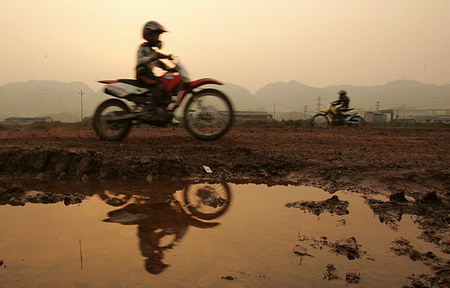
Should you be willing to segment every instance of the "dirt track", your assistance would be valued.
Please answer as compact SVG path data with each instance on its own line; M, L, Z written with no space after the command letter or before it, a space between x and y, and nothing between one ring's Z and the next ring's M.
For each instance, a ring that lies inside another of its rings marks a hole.
M136 129L122 142L101 142L90 130L72 130L60 128L45 130L0 131L0 177L5 178L17 177L60 178L96 179L101 178L129 178L156 181L161 179L200 178L238 182L261 182L269 184L302 184L319 186L331 192L341 189L347 189L363 192L379 192L389 194L396 192L404 192L412 197L435 191L445 198L450 190L450 128L371 128L360 130L341 128L322 130L297 127L269 128L254 128L236 127L228 134L216 142L202 142L195 139L182 128ZM201 165L209 166L214 173L206 174Z

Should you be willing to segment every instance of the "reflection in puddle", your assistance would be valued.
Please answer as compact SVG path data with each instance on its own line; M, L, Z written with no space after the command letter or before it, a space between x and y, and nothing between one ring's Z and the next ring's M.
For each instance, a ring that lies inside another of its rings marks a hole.
M228 209L231 203L231 191L228 184L202 184L188 185L182 192L182 198L181 202L173 197L171 197L164 202L156 203L152 202L149 197L123 193L119 193L115 195L109 191L100 194L106 203L126 203L124 207L108 212L108 218L103 220L105 222L118 223L124 225L138 225L138 230L139 246L141 253L145 258L145 267L148 272L152 274L158 274L165 270L168 265L163 262L164 252L174 247L185 235L190 226L203 229L216 227L220 223L204 221L214 219L224 214ZM168 237L172 239L167 240Z
M86 199L80 204L65 206L63 202L45 205L28 203L20 208L7 205L0 206L0 260L4 261L0 271L0 287L249 287L299 287L341 287L349 283L359 283L360 287L400 287L412 281L407 279L412 274L430 274L435 263L428 266L421 261L415 261L392 250L393 242L400 237L410 253L431 251L445 266L445 255L433 245L417 238L421 234L411 217L404 217L397 223L398 230L392 230L378 219L360 195L344 192L335 193L348 212L338 215L327 212L316 215L308 210L288 209L284 204L302 201L325 201L332 196L320 189L308 187L214 184L199 184L183 186L146 186L129 183L116 184L108 187L83 185L79 187L55 183L50 190L65 193L69 190L92 196ZM429 252L420 256L428 261L431 256ZM79 269L82 257L83 269Z

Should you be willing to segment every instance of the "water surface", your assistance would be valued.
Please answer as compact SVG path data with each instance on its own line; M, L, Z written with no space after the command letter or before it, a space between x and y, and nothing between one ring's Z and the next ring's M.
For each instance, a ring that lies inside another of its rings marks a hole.
M145 186L135 187L123 183L122 187L98 188L89 188L98 192L79 204L66 206L62 203L50 204L27 204L23 206L0 206L0 260L4 260L4 266L0 268L0 287L258 287L345 287L345 274L349 272L360 273L360 287L399 287L409 283L407 277L413 273L430 273L430 268L418 261L414 262L406 256L398 256L391 251L392 241L400 236L410 240L414 248L422 252L431 251L443 258L437 247L416 238L420 232L410 217L403 217L396 231L381 223L359 195L343 191L335 193L340 199L349 201L349 214L341 216L324 212L319 216L294 208L285 208L286 203L296 201L316 201L329 199L331 195L320 189L308 187L251 185L229 185L233 200L225 213L214 219L196 219L171 207L172 193L146 190ZM334 254L328 248L320 249L307 248L310 256L299 256L292 251L295 244L302 244L298 236L317 237L325 236L332 241L354 237L366 253L360 259L350 260L346 256ZM105 203L105 190L135 194L135 202L115 207ZM336 274L343 279L323 280L327 264L333 264L337 269ZM174 191L176 199L182 198L182 190ZM72 189L61 186L55 185L56 189ZM231 275L235 280L221 279Z

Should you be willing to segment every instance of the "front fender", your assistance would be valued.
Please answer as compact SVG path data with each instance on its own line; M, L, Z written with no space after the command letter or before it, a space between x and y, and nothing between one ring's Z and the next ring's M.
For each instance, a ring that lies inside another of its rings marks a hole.
M210 84L223 85L223 83L217 80L210 78L201 78L203 79L194 80L196 81L191 81L189 84L190 88L193 89L200 86Z

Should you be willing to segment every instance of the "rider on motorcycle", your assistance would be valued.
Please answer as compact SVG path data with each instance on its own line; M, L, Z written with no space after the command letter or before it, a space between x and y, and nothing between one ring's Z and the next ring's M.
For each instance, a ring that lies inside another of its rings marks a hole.
M337 120L341 120L343 117L343 112L346 112L349 108L350 99L349 98L347 95L347 93L345 90L341 90L338 92L339 98L339 99L331 103L334 109L333 109L335 113L333 117Z
M143 38L147 41L140 45L138 52L136 71L136 77L145 87L149 88L153 96L152 100L151 109L156 110L158 106L164 99L163 90L163 86L160 78L154 75L153 70L156 66L166 71L174 71L159 59L172 59L172 55L167 55L160 53L153 48L161 49L162 43L159 39L161 34L167 31L161 24L155 21L149 21L144 25L143 32Z

